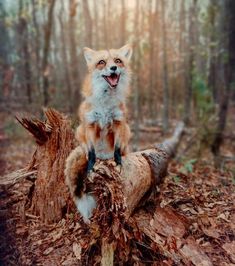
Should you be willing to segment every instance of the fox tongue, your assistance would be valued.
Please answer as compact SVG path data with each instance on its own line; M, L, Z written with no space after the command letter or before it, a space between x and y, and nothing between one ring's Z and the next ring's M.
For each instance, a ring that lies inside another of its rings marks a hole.
M113 87L117 86L119 78L118 75L113 75L105 77L107 78L107 80L112 87Z

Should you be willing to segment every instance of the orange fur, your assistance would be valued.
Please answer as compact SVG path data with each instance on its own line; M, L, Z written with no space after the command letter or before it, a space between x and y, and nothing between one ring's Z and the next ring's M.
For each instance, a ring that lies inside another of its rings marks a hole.
M121 68L125 68L127 72L130 72L129 61L122 55L120 55L120 49L112 49L108 51L104 50L98 51L94 51L88 48L85 48L85 51L89 51L92 55L90 63L88 63L88 68L89 72L85 80L83 88L82 93L85 98L92 96L92 73L97 67L100 71L105 65L97 65L98 60L106 60L106 67L112 66L118 57L122 61L115 64ZM80 106L79 110L80 126L78 127L76 136L79 143L83 145L87 152L90 146L90 142L94 144L98 142L103 136L101 136L101 129L97 123L93 124L89 124L86 120L85 116L92 108L91 104L84 101ZM114 146L116 141L120 142L122 152L123 156L126 153L128 142L130 138L130 129L128 125L126 120L127 114L125 102L121 102L119 105L120 110L124 113L124 117L122 121L113 121L108 127L108 133L105 137L105 141L109 144L109 148L108 152L114 151ZM126 88L126 97L129 92L129 88Z
M132 52L131 46L127 45L119 49L115 49L98 51L94 51L88 48L84 48L84 53L87 63L89 72L84 81L82 92L84 99L79 108L78 113L80 124L76 130L75 136L78 141L80 146L73 150L66 161L65 175L67 184L78 210L82 214L85 221L89 218L96 203L95 198L89 194L80 194L83 184L82 179L84 174L89 167L89 162L94 163L90 152L94 149L96 158L105 159L114 159L115 152L115 162L120 163L120 153L123 157L127 152L128 144L131 135L129 126L127 122L127 113L125 101L129 93L129 81L130 71L129 62ZM115 68L113 71L113 65Z

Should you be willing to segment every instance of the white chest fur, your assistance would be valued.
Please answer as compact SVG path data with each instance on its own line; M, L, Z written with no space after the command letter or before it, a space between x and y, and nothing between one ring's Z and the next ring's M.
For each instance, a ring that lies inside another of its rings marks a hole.
M87 100L92 106L91 111L87 112L86 117L87 122L90 124L94 123L98 123L101 129L101 130L105 130L106 127L113 123L113 121L121 121L123 118L123 113L121 109L120 110L120 105L121 101L119 97L117 97L116 93L111 91L111 92L107 91L109 92L104 92L103 95L95 95L88 98Z
M123 98L118 96L116 91L104 90L102 94L95 94L87 99L87 100L92 106L91 110L86 113L86 119L89 124L97 123L100 128L100 137L97 141L95 147L96 154L97 158L103 159L104 160L113 158L114 151L111 149L106 137L108 133L108 128L112 125L114 121L122 121L124 117L123 111L120 108L120 103L123 102Z

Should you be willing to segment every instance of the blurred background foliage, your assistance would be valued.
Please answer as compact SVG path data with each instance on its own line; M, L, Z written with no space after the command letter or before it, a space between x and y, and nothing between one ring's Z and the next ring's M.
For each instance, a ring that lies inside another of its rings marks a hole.
M232 85L234 80L233 72L234 60L234 52L232 48L234 43L234 0L150 0L146 1L134 0L18 0L1 0L0 5L0 103L1 111L13 114L18 111L23 111L35 115L40 114L43 106L50 106L75 117L76 111L81 101L81 88L86 71L86 66L82 51L84 46L99 49L118 48L127 43L132 43L134 51L132 61L132 93L129 100L130 122L134 133L133 138L134 147L138 147L141 142L139 133L142 127L161 127L164 133L168 132L175 120L184 120L186 124L196 128L198 155L206 146L217 156L222 142L229 101L234 105L235 93ZM8 133L15 135L14 123L6 122L3 126Z

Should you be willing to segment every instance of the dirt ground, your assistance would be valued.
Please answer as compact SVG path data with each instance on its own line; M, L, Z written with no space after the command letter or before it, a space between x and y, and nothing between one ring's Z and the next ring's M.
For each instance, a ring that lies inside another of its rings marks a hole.
M235 183L235 165L234 161L235 141L235 118L231 112L227 129L225 133L226 139L222 149L224 157L221 169L216 169L213 165L212 158L208 151L200 158L190 157L190 151L185 155L185 151L193 136L193 130L187 130L177 153L185 159L177 158L171 161L164 184L160 187L159 203L160 207L168 207L185 218L189 226L185 236L190 236L196 240L197 248L201 249L205 258L205 265L209 260L215 266L235 265L235 193L234 189ZM80 253L78 243L81 236L81 229L84 225L78 214L74 213L65 216L59 223L48 225L41 223L38 216L31 214L29 196L34 185L34 176L29 176L12 186L2 184L6 177L11 178L8 173L26 166L34 150L34 146L29 136L18 128L14 121L9 124L9 116L1 113L0 117L4 125L8 125L7 130L3 125L0 129L0 138L1 150L0 169L1 173L0 184L0 265L79 265ZM132 254L140 254L134 258L137 265L185 265L182 259L176 260L158 250L154 252L143 252L143 246L148 250L147 241L135 245L136 251ZM151 143L158 142L164 138L161 133L151 133L141 132L141 147L147 146ZM88 254L93 257L98 255L91 249ZM199 265L193 257L190 265ZM196 257L198 255L188 252L188 256ZM14 136L15 132L19 134L18 138Z

